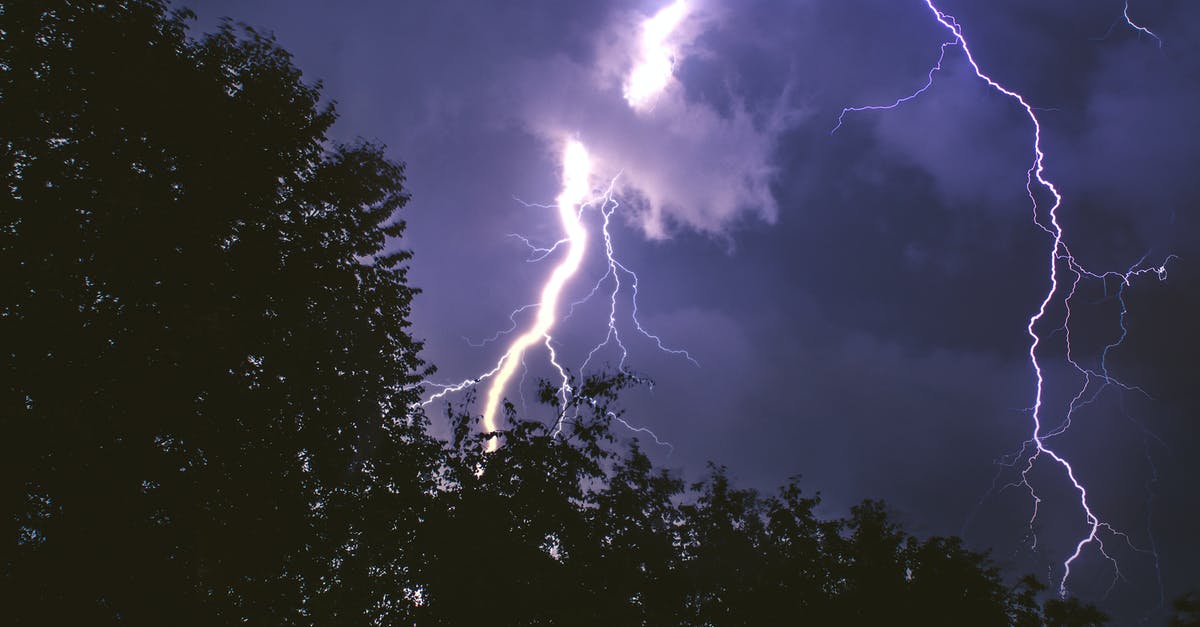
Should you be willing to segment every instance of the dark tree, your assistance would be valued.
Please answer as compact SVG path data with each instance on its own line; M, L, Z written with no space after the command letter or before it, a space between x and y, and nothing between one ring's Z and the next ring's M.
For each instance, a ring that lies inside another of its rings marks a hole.
M794 478L779 490L778 494L765 502L766 538L762 559L765 582L754 601L756 607L761 608L762 616L803 616L813 624L836 624L842 617L835 606L833 597L841 588L836 576L838 558L833 549L841 544L844 520L820 520L813 510L820 504L820 496L805 497L798 484L800 478Z
M1175 599L1172 603L1172 614L1170 620L1171 627L1200 627L1200 590L1192 590Z
M751 600L760 586L760 559L764 542L765 526L759 496L755 491L735 488L724 468L710 464L708 478L691 486L697 494L695 502L681 507L683 518L683 558L688 594L685 610L688 624L747 624L745 610L752 606Z
M1043 624L1041 608L1037 599L1047 588L1034 575L1026 575L1020 579L1014 587L1010 590L1007 601L1010 624L1014 627L1041 627Z
M411 584L406 540L432 487L426 483L438 452L409 410L422 366L406 327L413 290L405 284L405 252L390 252L404 227L392 217L405 203L402 167L371 145L332 146L324 136L336 116L270 38L228 26L199 41L188 40L182 14L169 14L161 0L44 0L0 3L0 406L4 544L0 567L5 624L359 624L391 613Z
M634 441L625 455L617 458L607 483L595 496L595 506L591 518L596 547L593 567L588 569L588 579L598 596L598 624L665 625L677 623L678 610L686 605L686 590L679 577L684 561L679 551L681 544L679 532L684 518L675 501L684 492L684 482L666 471L654 468L649 458Z
M1084 603L1075 598L1060 599L1052 598L1045 602L1044 607L1045 627L1097 627L1107 624L1108 616L1093 605Z

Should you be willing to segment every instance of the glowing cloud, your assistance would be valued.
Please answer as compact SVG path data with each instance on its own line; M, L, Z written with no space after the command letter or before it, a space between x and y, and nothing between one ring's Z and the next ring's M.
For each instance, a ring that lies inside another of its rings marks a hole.
M699 67L715 52L704 49L704 34L719 30L727 17L723 8L696 0L665 0L651 13L618 10L592 35L593 54L584 65L578 59L562 55L526 64L521 77L512 83L512 92L537 96L520 99L518 116L528 131L551 143L566 134L577 135L587 144L598 179L621 174L616 192L623 200L621 220L637 225L650 239L666 239L681 230L692 230L722 238L747 217L771 223L777 218L778 205L770 188L778 173L773 160L777 137L809 113L794 107L790 82L783 84L775 97L759 94L750 99L738 91L740 82L729 67L709 68L725 75L723 97L691 97L677 72L688 56L696 59Z
M657 96L664 91L671 79L676 51L667 42L689 12L689 8L685 0L676 0L643 23L640 43L641 47L640 54L625 84L624 95L627 102L636 110L644 110L652 106Z

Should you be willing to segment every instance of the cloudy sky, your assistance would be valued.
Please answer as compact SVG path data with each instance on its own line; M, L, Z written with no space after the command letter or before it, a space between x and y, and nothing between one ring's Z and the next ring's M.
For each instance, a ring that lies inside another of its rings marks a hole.
M837 515L861 498L884 498L916 533L961 533L1008 569L1062 578L1062 563L1089 529L1063 470L1043 457L1028 476L1042 498L1035 550L1028 532L1034 502L1008 463L1030 435L1034 385L1026 324L1047 293L1051 238L1036 225L1026 186L1034 129L1023 109L976 78L960 46L950 46L929 90L897 110L850 112L834 134L843 107L888 104L921 88L950 34L921 0L697 0L667 39L674 67L664 91L637 109L624 98L630 68L639 60L642 21L665 6L664 0L614 0L609 2L426 0L378 1L190 0L201 33L226 15L274 33L310 80L320 80L341 114L335 137L376 139L407 164L411 194L405 246L415 251L411 281L424 290L412 317L442 382L466 379L493 367L506 342L472 345L509 327L511 310L533 302L556 257L532 264L525 242L548 246L563 235L552 203L559 190L563 142L579 139L593 155L597 187L617 179L612 232L616 254L639 275L639 320L668 346L687 349L699 367L635 333L627 280L616 309L632 368L657 384L625 395L628 419L674 445L654 448L659 462L695 477L709 459L725 464L742 483L769 488L798 473ZM1133 0L1128 15L1161 37L1157 40L1123 21L1123 2L940 2L956 17L982 70L1027 99L1041 122L1046 174L1064 197L1058 218L1077 262L1098 274L1171 259L1164 282L1151 272L1122 287L1119 278L1082 280L1070 304L1072 359L1142 392L1094 380L1078 399L1070 430L1047 443L1071 461L1095 512L1130 539L1103 536L1124 577L1113 586L1114 569L1092 545L1073 565L1071 592L1105 603L1124 623L1197 583L1199 494L1190 479L1200 475L1195 355L1200 354L1200 234L1198 219L1200 146L1200 6L1181 0ZM1064 294L1058 292L1039 328L1046 385L1041 416L1050 429L1059 425L1086 379L1067 361ZM608 301L602 294L583 306L554 333L565 364L576 367L605 335ZM602 248L595 244L564 299L581 299L605 273ZM526 393L546 370L544 350L529 353ZM620 355L609 345L591 363L616 365ZM599 213L584 215L595 230Z

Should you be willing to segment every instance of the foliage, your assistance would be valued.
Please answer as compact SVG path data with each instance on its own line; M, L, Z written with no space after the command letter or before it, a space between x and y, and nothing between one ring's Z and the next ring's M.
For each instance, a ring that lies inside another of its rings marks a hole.
M794 480L769 497L736 486L720 465L695 484L654 466L635 440L622 447L610 429L617 393L638 380L626 375L588 378L567 404L542 394L564 419L553 426L520 420L510 405L503 447L490 454L470 412L450 410L451 441L434 439L416 402L426 369L407 327L413 295L397 243L404 225L393 217L405 204L403 169L374 144L335 145L325 136L336 115L269 37L228 25L199 41L186 38L186 14L172 14L157 0L0 3L0 356L4 542L0 568L5 624L530 625L756 625L785 623L974 625L1095 624L1104 616L1073 601L1037 603L1044 589L1033 578L1007 589L990 561L953 538L918 539L901 531L880 502L864 502L844 518L821 518L819 496L804 495Z
M1046 588L1031 576L1008 588L986 555L966 549L958 538L915 538L893 523L883 502L865 501L844 518L821 518L819 495L805 496L794 479L769 496L735 486L724 467L711 465L704 479L688 485L671 473L655 467L636 440L618 448L609 430L615 394L632 380L619 374L600 401L582 394L558 411L572 418L557 438L541 423L520 421L509 407L511 429L500 434L505 444L495 454L484 453L487 437L472 434L479 420L463 409L449 413L460 434L445 460L451 475L426 532L436 548L414 616L418 624L724 625L805 624L880 625L1099 625L1107 619L1096 608L1073 599L1038 602ZM595 389L589 381L577 390Z
M409 413L421 367L417 343L405 332L413 290L405 284L405 253L384 251L404 227L391 216L405 204L402 169L373 145L331 146L324 137L335 115L271 39L227 26L200 41L187 40L182 15L169 16L160 2L45 1L0 4L0 308L4 517L3 586L11 624L180 623L179 607L195 622L306 623L360 609L370 586L398 588L406 576L398 550L405 516L428 491L411 472L429 460L421 423ZM364 563L358 554L392 555L391 564ZM395 516L385 522L370 514L383 508Z
M1174 600L1172 604L1173 612L1170 621L1171 627L1200 627L1200 589L1192 589Z

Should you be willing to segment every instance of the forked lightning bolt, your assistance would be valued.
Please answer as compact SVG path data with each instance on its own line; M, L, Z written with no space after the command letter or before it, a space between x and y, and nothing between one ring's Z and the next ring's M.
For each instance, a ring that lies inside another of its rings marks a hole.
M514 340L498 365L498 369L486 394L483 416L483 426L487 434L497 431L496 415L505 389L527 349L536 342L545 341L549 347L549 333L557 319L559 301L565 284L579 270L587 244L587 232L582 223L580 215L581 209L591 192L590 180L591 164L587 151L579 141L569 141L565 150L563 160L563 189L556 201L560 219L567 239L567 255L554 270L542 290L534 325ZM488 441L488 451L494 451L500 442L494 438Z
M1045 458L1061 469L1078 496L1078 505L1086 523L1086 532L1075 544L1073 550L1062 564L1058 592L1065 597L1072 567L1086 549L1093 545L1100 554L1111 562L1114 570L1114 584L1121 575L1117 562L1104 546L1105 535L1117 538L1137 550L1128 536L1103 520L1090 503L1087 488L1068 459L1050 447L1048 441L1067 432L1074 412L1092 402L1103 388L1112 385L1126 390L1141 391L1110 376L1106 361L1110 352L1124 341L1126 335L1124 290L1135 278L1150 274L1163 281L1166 277L1166 265L1173 257L1168 257L1159 265L1144 265L1144 258L1127 271L1095 273L1085 268L1070 252L1058 214L1063 198L1055 184L1046 176L1042 140L1042 126L1035 109L1023 95L1006 87L982 70L960 25L955 18L939 9L932 0L925 0L926 6L940 25L948 31L950 38L941 44L937 61L928 72L926 82L914 92L889 104L851 107L842 110L833 133L842 126L849 113L893 109L919 97L933 86L935 74L940 71L948 49L957 46L977 77L993 90L1017 104L1027 117L1033 128L1032 162L1027 174L1027 193L1032 206L1034 222L1051 240L1047 262L1048 290L1025 325L1030 339L1028 358L1035 376L1036 388L1030 413L1032 418L1032 435L1012 459L1011 466L1024 459L1019 479L1013 484L1027 489L1034 503L1030 523L1031 533L1042 501L1030 480L1029 474L1038 460ZM1117 297L1121 305L1120 336L1102 350L1099 371L1086 368L1072 356L1070 328L1071 303L1081 281L1087 279L1103 281L1106 289L1109 281L1118 281ZM1053 303L1061 303L1066 311L1060 329L1065 333L1068 363L1083 376L1083 386L1071 401L1057 428L1046 430L1044 413L1045 371L1039 351L1044 340L1041 327ZM1158 35L1132 21L1126 2L1122 19L1131 28L1162 43ZM1051 202L1045 207L1038 199L1039 193L1049 194Z
M1129 13L1129 3L1125 2L1122 15L1123 19L1127 25L1139 33L1139 35L1145 35L1155 40L1161 49L1163 45L1163 40L1153 31L1134 22Z
M612 196L616 178L600 194L594 194L591 185L591 163L585 147L579 141L573 140L567 143L563 158L563 188L555 203L565 236L549 248L538 247L523 236L513 234L531 249L530 262L542 261L564 246L567 254L555 267L544 285L538 302L517 308L509 316L511 327L479 342L467 342L481 348L518 329L517 315L531 309L537 310L532 325L509 343L508 348L493 368L477 377L453 384L424 383L441 389L425 401L426 405L451 393L457 392L487 380L489 384L483 407L483 429L490 434L498 429L498 415L504 392L529 349L540 343L547 349L550 363L560 377L559 397L565 406L571 394L570 375L560 361L551 332L556 324L570 317L577 307L586 303L610 281L608 321L603 339L590 350L578 370L582 376L594 357L609 344L616 344L620 353L618 368L624 373L628 351L621 338L617 316L618 300L625 276L631 288L631 320L636 331L652 341L660 350L681 356L695 364L695 360L687 351L666 347L660 338L644 328L637 316L638 276L616 257L610 227L612 218L619 205ZM602 217L601 228L607 269L586 296L572 303L564 314L560 306L565 289L580 267L588 246L588 236L583 210L595 207ZM611 413L611 418L633 431L648 434L659 445L672 447L649 429L633 425ZM494 451L500 445L497 437L488 441L487 451ZM557 435L566 416L560 416L555 428Z
M643 327L637 315L638 279L636 274L616 258L610 227L613 214L619 205L614 199L615 177L603 193L594 196L591 185L592 163L585 146L576 139L567 142L563 157L563 188L555 203L565 236L547 248L537 246L524 236L510 234L530 247L530 261L542 261L565 246L567 254L555 267L543 287L539 301L516 309L509 316L511 326L478 343L468 342L475 346L486 345L516 330L518 315L529 309L537 309L531 326L510 342L508 348L493 368L477 377L453 384L422 383L440 389L423 402L425 406L445 396L489 380L482 415L484 433L493 434L499 429L498 416L504 393L518 367L524 365L526 352L540 342L548 351L550 363L560 377L559 397L565 409L571 393L570 375L560 361L551 332L555 325L573 314L576 307L585 303L610 280L608 324L604 338L588 352L578 372L583 375L593 358L611 342L620 350L619 370L624 373L628 352L618 330L617 311L623 276L632 289L630 317L636 330L654 343L660 350L681 356L698 365L686 351L666 347L660 338ZM668 40L689 11L685 0L677 0L643 23L637 59L624 86L623 95L634 110L645 111L667 87L672 77L674 58ZM565 289L582 264L588 244L588 233L583 217L584 210L592 206L599 208L607 270L588 294L571 305L565 317L560 310L560 302ZM648 428L633 425L610 412L609 417L633 431L649 434L657 444L671 447ZM488 439L487 452L499 448L499 438ZM553 429L556 436L567 416L561 414ZM590 399L582 398L584 402L594 404Z
M1103 36L1097 37L1092 39L1101 40L1107 39L1118 26L1119 24L1123 23L1131 29L1138 33L1139 37L1144 36L1154 40L1160 49L1163 47L1164 43L1162 39L1158 34L1134 21L1130 14L1129 2L1124 2L1122 15L1111 24Z

